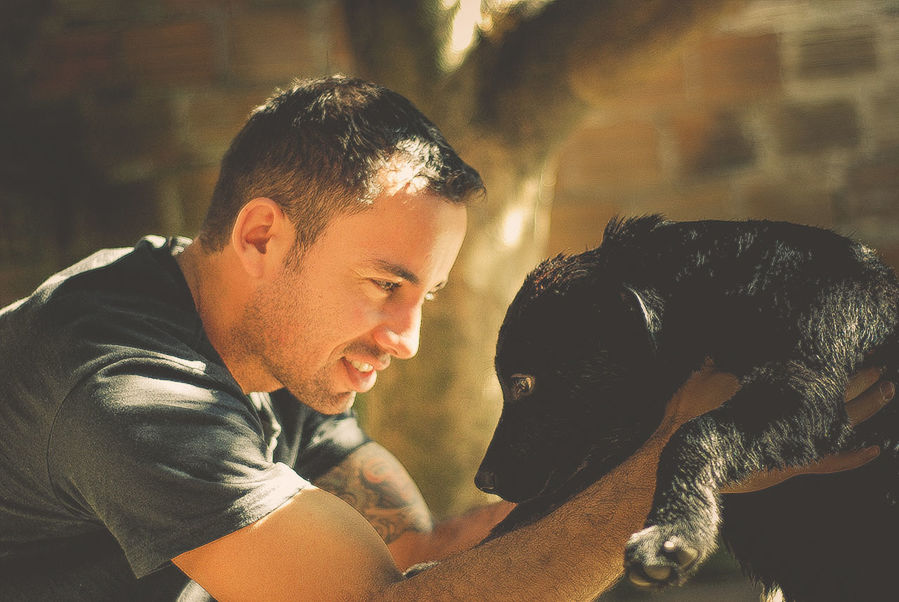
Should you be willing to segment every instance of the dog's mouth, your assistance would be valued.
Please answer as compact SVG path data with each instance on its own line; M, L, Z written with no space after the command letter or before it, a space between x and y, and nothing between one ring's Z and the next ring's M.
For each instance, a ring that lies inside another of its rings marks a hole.
M585 466L585 462L576 467L574 471L562 470L556 468L551 471L539 492L532 497L539 497L548 496L554 494L564 487L564 485L573 479Z
M484 491L498 495L505 500L518 503L538 498L553 496L566 489L581 476L595 468L596 457L590 452L578 462L572 465L551 467L542 483L533 477L537 476L532 474L530 486L523 478L517 479L500 476L497 480L491 471L479 471L476 480L477 487Z
M615 460L619 454L615 450L602 446L594 446L589 451L572 469L553 468L547 477L540 491L532 497L541 497L554 495L576 481L581 477L589 477L589 482L601 475L592 473L596 473L598 467L610 467L618 463ZM608 470L601 470L600 474L604 474Z
M559 478L559 470L553 469L549 474L538 492L533 497L541 497L553 493L564 480Z
M512 502L519 503L553 494L561 488L571 477L570 473L553 468L542 482L532 478L529 484L522 478L514 478L510 475L501 475L498 479L491 471L480 470L477 474L475 480L476 486L483 491L497 495L506 500Z

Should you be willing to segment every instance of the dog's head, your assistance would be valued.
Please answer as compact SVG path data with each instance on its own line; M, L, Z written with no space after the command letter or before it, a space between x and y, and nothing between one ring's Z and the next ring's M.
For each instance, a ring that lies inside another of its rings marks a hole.
M516 502L553 492L589 462L594 470L598 464L610 469L635 451L659 422L662 408L647 406L653 384L651 376L656 350L655 334L659 331L658 299L648 290L639 291L605 271L597 249L575 256L559 256L541 263L527 278L509 308L499 334L495 366L505 401L500 420L475 480L479 488Z

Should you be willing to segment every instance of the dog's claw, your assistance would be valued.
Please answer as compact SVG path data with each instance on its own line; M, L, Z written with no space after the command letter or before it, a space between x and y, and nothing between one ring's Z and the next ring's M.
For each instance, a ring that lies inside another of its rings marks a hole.
M668 557L673 557L680 568L685 568L692 564L698 558L699 552L694 548L685 545L681 548L672 540L666 540L663 545L663 550Z
M625 552L625 567L630 581L639 587L656 589L671 585L682 584L695 569L702 555L698 547L687 543L682 536L676 535L666 528L667 534L658 526L652 526L634 534L628 542Z
M656 565L654 566L644 566L642 570L650 579L657 581L666 581L670 576L671 572L671 568L666 566L660 566Z
M629 571L627 575L628 579L632 584L641 588L649 588L653 586L652 582L646 579L637 571Z

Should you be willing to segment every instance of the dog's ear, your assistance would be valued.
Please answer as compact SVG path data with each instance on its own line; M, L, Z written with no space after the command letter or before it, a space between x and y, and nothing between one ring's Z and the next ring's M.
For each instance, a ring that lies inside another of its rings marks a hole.
M646 340L653 355L658 351L658 344L657 335L661 326L661 315L657 308L657 296L650 291L640 292L631 286L623 285L620 294L621 299L630 312L635 316L644 329Z

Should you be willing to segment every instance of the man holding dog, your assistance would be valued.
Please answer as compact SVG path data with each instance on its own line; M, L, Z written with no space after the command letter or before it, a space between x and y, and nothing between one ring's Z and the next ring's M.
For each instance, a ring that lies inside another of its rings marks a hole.
M351 409L356 394L368 391L391 360L412 357L417 352L421 307L447 282L466 230L466 203L484 193L479 175L456 155L436 128L402 96L360 80L337 77L302 82L257 108L226 154L209 212L196 240L146 238L133 249L103 251L52 277L31 296L0 312L0 347L6 359L0 373L0 599L168 599L202 597L198 584L219 600L346 600L591 599L618 580L626 537L641 528L651 501L657 460L668 437L687 420L719 405L736 389L735 379L709 368L697 374L671 402L657 433L628 461L543 520L475 547L511 506L502 502L435 526L418 491L397 460L360 430ZM852 381L848 407L855 421L863 420L893 396L891 386L873 387L880 375L869 370ZM810 470L842 470L865 463L876 449L833 458ZM443 561L406 580L399 569L433 558ZM761 476L746 489L762 488L799 472Z

